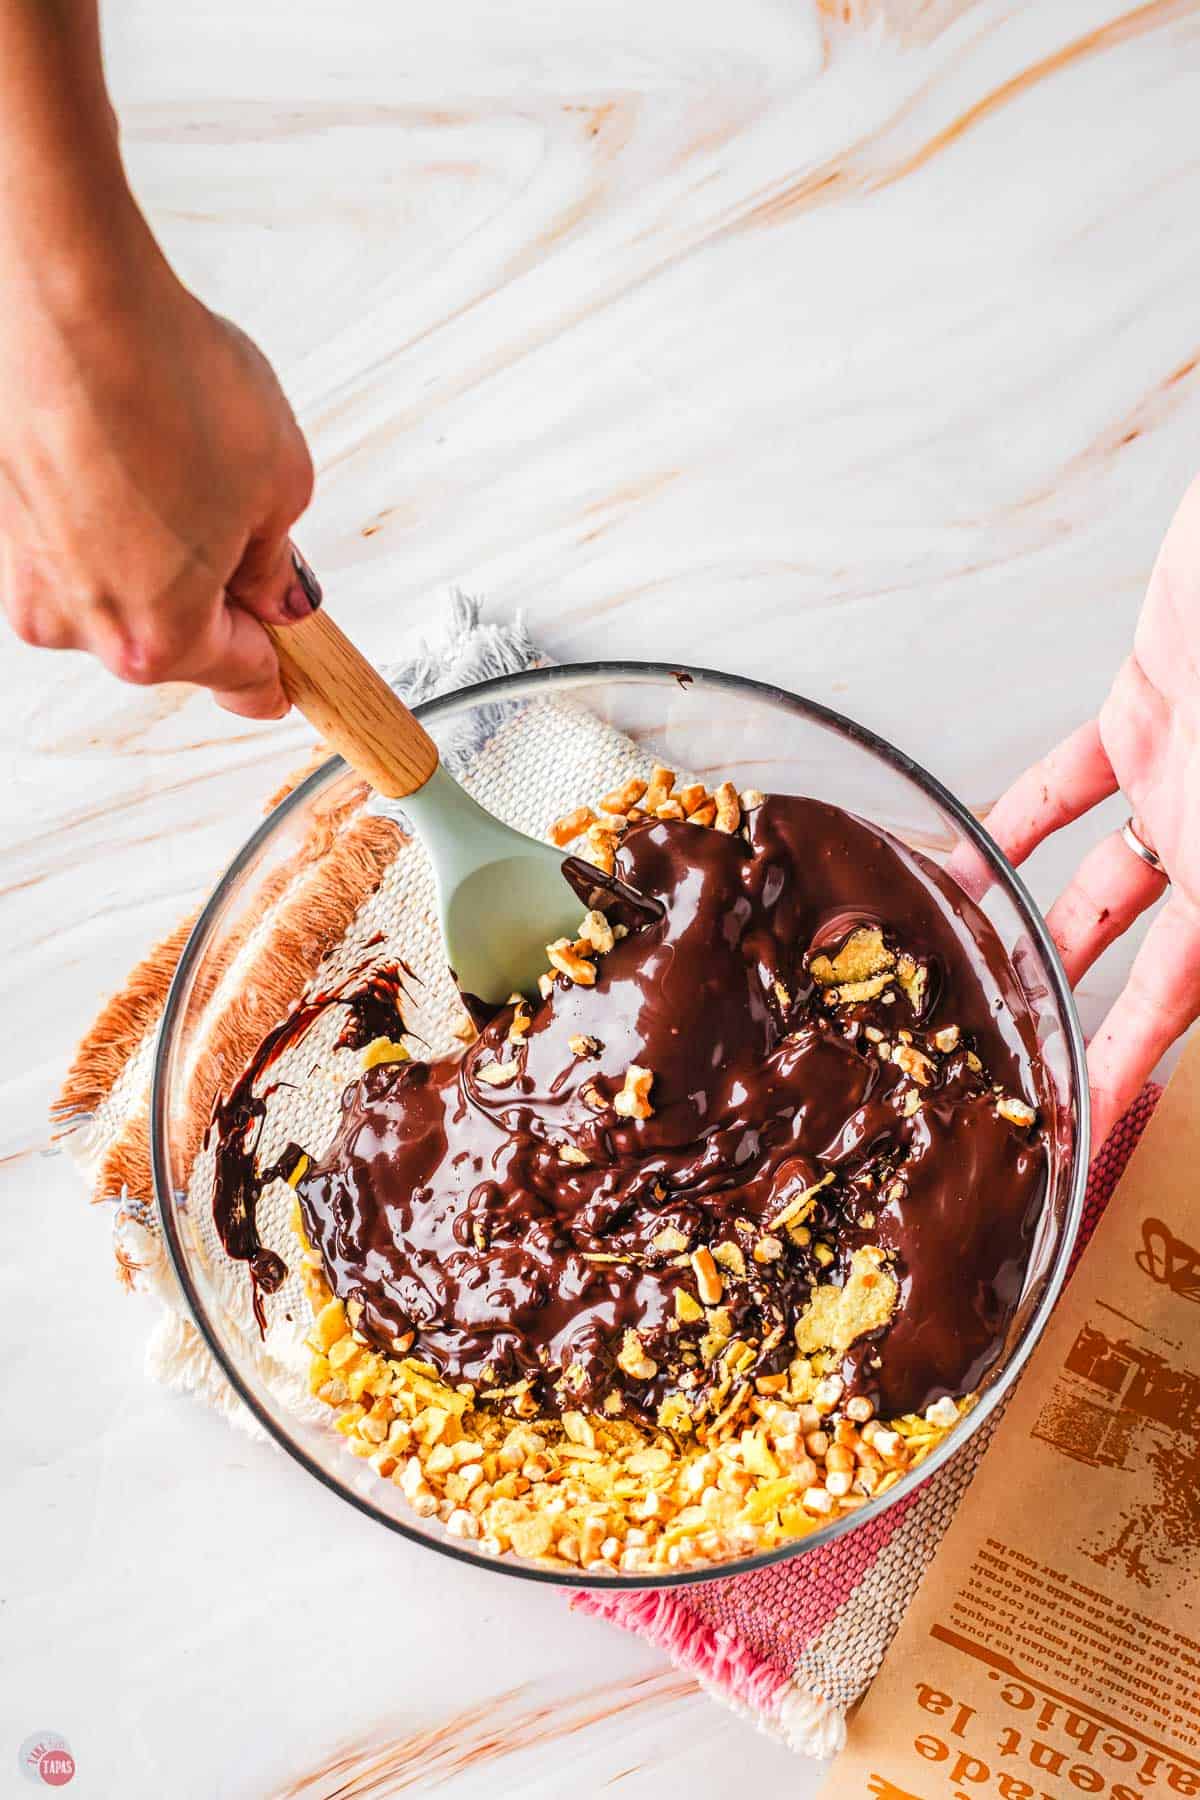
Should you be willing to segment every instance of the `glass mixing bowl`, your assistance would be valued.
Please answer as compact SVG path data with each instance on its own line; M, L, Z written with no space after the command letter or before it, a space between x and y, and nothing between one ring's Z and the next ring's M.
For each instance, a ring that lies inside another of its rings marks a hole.
M187 1194L196 1139L180 1129L195 1071L199 1023L230 952L253 931L284 868L332 811L352 798L357 781L338 757L329 760L273 810L223 876L192 932L169 993L157 1047L151 1108L153 1172L163 1230L175 1269L200 1332L228 1378L257 1419L310 1475L392 1530L442 1553L523 1578L592 1587L646 1587L715 1579L814 1550L842 1533L860 1529L926 1479L983 1426L1027 1359L1062 1285L1082 1208L1088 1160L1087 1086L1083 1042L1069 986L1045 926L1024 886L968 810L935 779L891 745L841 715L776 687L711 671L632 663L591 663L503 677L433 701L416 709L452 766L467 746L503 731L519 792L524 725L544 716L545 708L581 708L671 767L713 784L729 776L739 788L813 795L864 816L950 869L980 900L1007 950L1034 1017L1045 1065L1050 1171L1047 1197L1020 1303L1000 1356L970 1413L933 1453L889 1492L790 1545L730 1562L653 1575L574 1571L492 1556L412 1513L398 1489L348 1453L328 1414L304 1417L278 1390L277 1365L245 1320L245 1268L237 1265L240 1286L230 1287L230 1266L199 1225L197 1200ZM587 793L563 795L562 811L604 789L592 785ZM240 1070L225 1069L220 1082L226 1092ZM296 1319L298 1344L308 1320Z

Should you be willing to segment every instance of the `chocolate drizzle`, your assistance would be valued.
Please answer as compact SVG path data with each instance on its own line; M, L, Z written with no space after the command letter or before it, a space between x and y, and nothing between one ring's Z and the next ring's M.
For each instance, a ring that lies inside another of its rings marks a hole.
M379 1038L391 1038L404 1027L401 1012L401 995L403 991L403 977L413 980L418 979L407 964L398 959L375 970L363 986L344 993L340 992L318 998L313 1004L319 1007L335 1004L344 1007L347 1013L346 1023L336 1042L336 1048L362 1049Z
M756 1375L783 1368L795 1351L792 1329L817 1285L845 1281L856 1249L876 1244L892 1259L900 1300L890 1324L852 1346L843 1373L891 1415L974 1389L995 1358L1019 1295L1047 1180L1041 1131L1018 1128L997 1114L994 1088L1039 1103L1035 1030L1000 943L988 921L933 865L847 813L811 800L775 796L751 814L747 840L681 823L655 821L630 830L618 851L616 877L656 905L600 962L594 988L558 979L523 1035L508 1040L513 1008L502 1009L464 1058L375 1066L347 1090L335 1142L297 1184L305 1226L337 1295L362 1304L357 1329L382 1348L415 1329L416 1350L448 1378L498 1392L527 1382L541 1408L620 1408L649 1421L667 1398L702 1407L719 1377L710 1351L714 1329L754 1350ZM835 949L860 924L881 925L890 944L915 956L928 976L916 1004L897 986L862 1004L831 1007L808 972L813 953ZM253 1083L266 1064L261 1053L216 1120L242 1147L222 1150L222 1238L231 1254L253 1257ZM681 1245L723 1247L721 1317L680 1318L676 1290L695 1296L696 1278ZM752 1253L789 1199L828 1177L805 1224L769 1261ZM624 1120L610 1105L632 1063L653 1071L651 1118ZM905 1029L933 1066L912 1111L913 1081L878 1049ZM617 1360L631 1328L649 1362L637 1376ZM488 1064L517 1062L517 1074L501 1086L480 1078ZM932 1035L948 1024L961 1028L960 1047L936 1053Z
M258 1083L286 1051L296 1044L331 1005L343 1007L348 1017L336 1047L361 1048L378 1037L395 1035L403 1026L399 1005L403 974L412 976L406 964L390 961L372 972L364 981L362 968L352 971L338 986L304 1001L266 1035L227 1098L218 1098L207 1141L215 1140L213 1216L223 1248L231 1258L248 1263L253 1293L253 1308L260 1332L266 1332L263 1295L277 1292L288 1272L280 1256L263 1245L257 1230L257 1202L264 1187L273 1179L289 1177L304 1149L290 1143L270 1167L259 1170L255 1156L272 1087L257 1093Z

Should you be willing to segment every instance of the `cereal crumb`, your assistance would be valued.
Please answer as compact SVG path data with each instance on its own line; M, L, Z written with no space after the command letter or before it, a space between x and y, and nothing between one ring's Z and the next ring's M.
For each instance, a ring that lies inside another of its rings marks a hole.
M798 1351L810 1354L823 1350L832 1350L843 1353L860 1337L888 1323L898 1302L899 1290L895 1277L886 1265L883 1252L874 1247L866 1246L854 1252L846 1284L840 1288L827 1283L814 1289L807 1308L795 1327L795 1340Z

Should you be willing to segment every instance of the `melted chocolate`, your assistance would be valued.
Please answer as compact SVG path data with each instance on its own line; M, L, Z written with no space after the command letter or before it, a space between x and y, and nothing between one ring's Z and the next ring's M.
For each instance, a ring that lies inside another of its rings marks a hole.
M368 981L361 987L345 993L340 992L317 997L313 1004L319 1008L333 1003L347 1010L346 1023L336 1042L336 1048L362 1049L379 1038L394 1038L398 1030L402 1030L401 998L404 976L413 981L418 979L406 963L399 960L373 971Z
M901 1297L890 1324L853 1346L843 1372L890 1416L974 1389L995 1358L1019 1295L1047 1180L1041 1132L1018 1129L997 1114L992 1084L1037 1104L1038 1057L1033 1026L1000 942L983 914L929 862L847 813L812 800L774 796L750 815L747 840L676 822L650 822L628 832L617 855L617 878L655 904L600 962L592 989L559 978L517 1045L506 1041L513 1008L502 1009L464 1058L374 1067L347 1090L336 1140L297 1185L306 1228L338 1296L362 1303L358 1329L384 1349L413 1328L416 1350L450 1379L503 1389L527 1379L545 1409L598 1408L616 1391L627 1414L651 1419L668 1394L699 1402L713 1379L702 1342L713 1321L678 1322L675 1289L696 1290L689 1260L653 1241L671 1226L690 1246L738 1244L744 1271L722 1267L729 1330L756 1351L756 1375L784 1367L794 1352L791 1331L815 1284L844 1280L856 1247L877 1243L892 1257ZM899 986L865 1004L830 1010L806 970L813 953L838 947L863 922L883 926L888 943L917 957L927 974L918 1014ZM751 1250L789 1198L826 1177L803 1244L782 1233L782 1254L760 1263ZM936 1064L915 1115L904 1110L913 1083L879 1052L867 1028L895 1042L902 1027ZM610 1106L632 1063L653 1071L652 1118L624 1120ZM629 1327L657 1366L653 1378L628 1378L616 1360ZM235 1157L243 1230L230 1254L250 1253L254 1211ZM949 1023L961 1027L962 1048L935 1056L930 1036ZM479 1079L488 1063L515 1060L520 1072L508 1086ZM247 1076L228 1104L255 1105ZM569 1042L584 1035L597 1045L581 1054ZM561 1149L587 1156L586 1167L560 1157Z
M266 1329L262 1295L277 1292L286 1276L286 1266L277 1254L264 1246L258 1234L256 1214L259 1195L270 1180L290 1175L304 1149L290 1143L271 1167L259 1171L255 1160L271 1087L257 1094L258 1081L304 1035L331 1004L346 1008L347 1020L336 1047L361 1048L378 1037L395 1035L403 1026L400 1012L401 974L412 975L405 963L384 963L358 986L363 970L355 970L337 987L302 1002L265 1037L227 1098L218 1097L209 1134L216 1139L213 1203L213 1218L225 1253L248 1264L253 1290L253 1309L261 1333Z

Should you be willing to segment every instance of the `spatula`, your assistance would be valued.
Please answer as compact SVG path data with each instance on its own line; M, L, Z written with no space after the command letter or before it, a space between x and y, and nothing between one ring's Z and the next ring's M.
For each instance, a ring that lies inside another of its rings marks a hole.
M379 793L399 801L427 848L433 867L447 961L462 992L489 1005L502 1004L513 992L535 994L539 974L548 969L545 946L559 937L574 936L584 909L564 878L562 853L505 825L480 806L441 765L437 745L377 671L323 610L291 626L267 627L277 649L285 694L322 735Z

